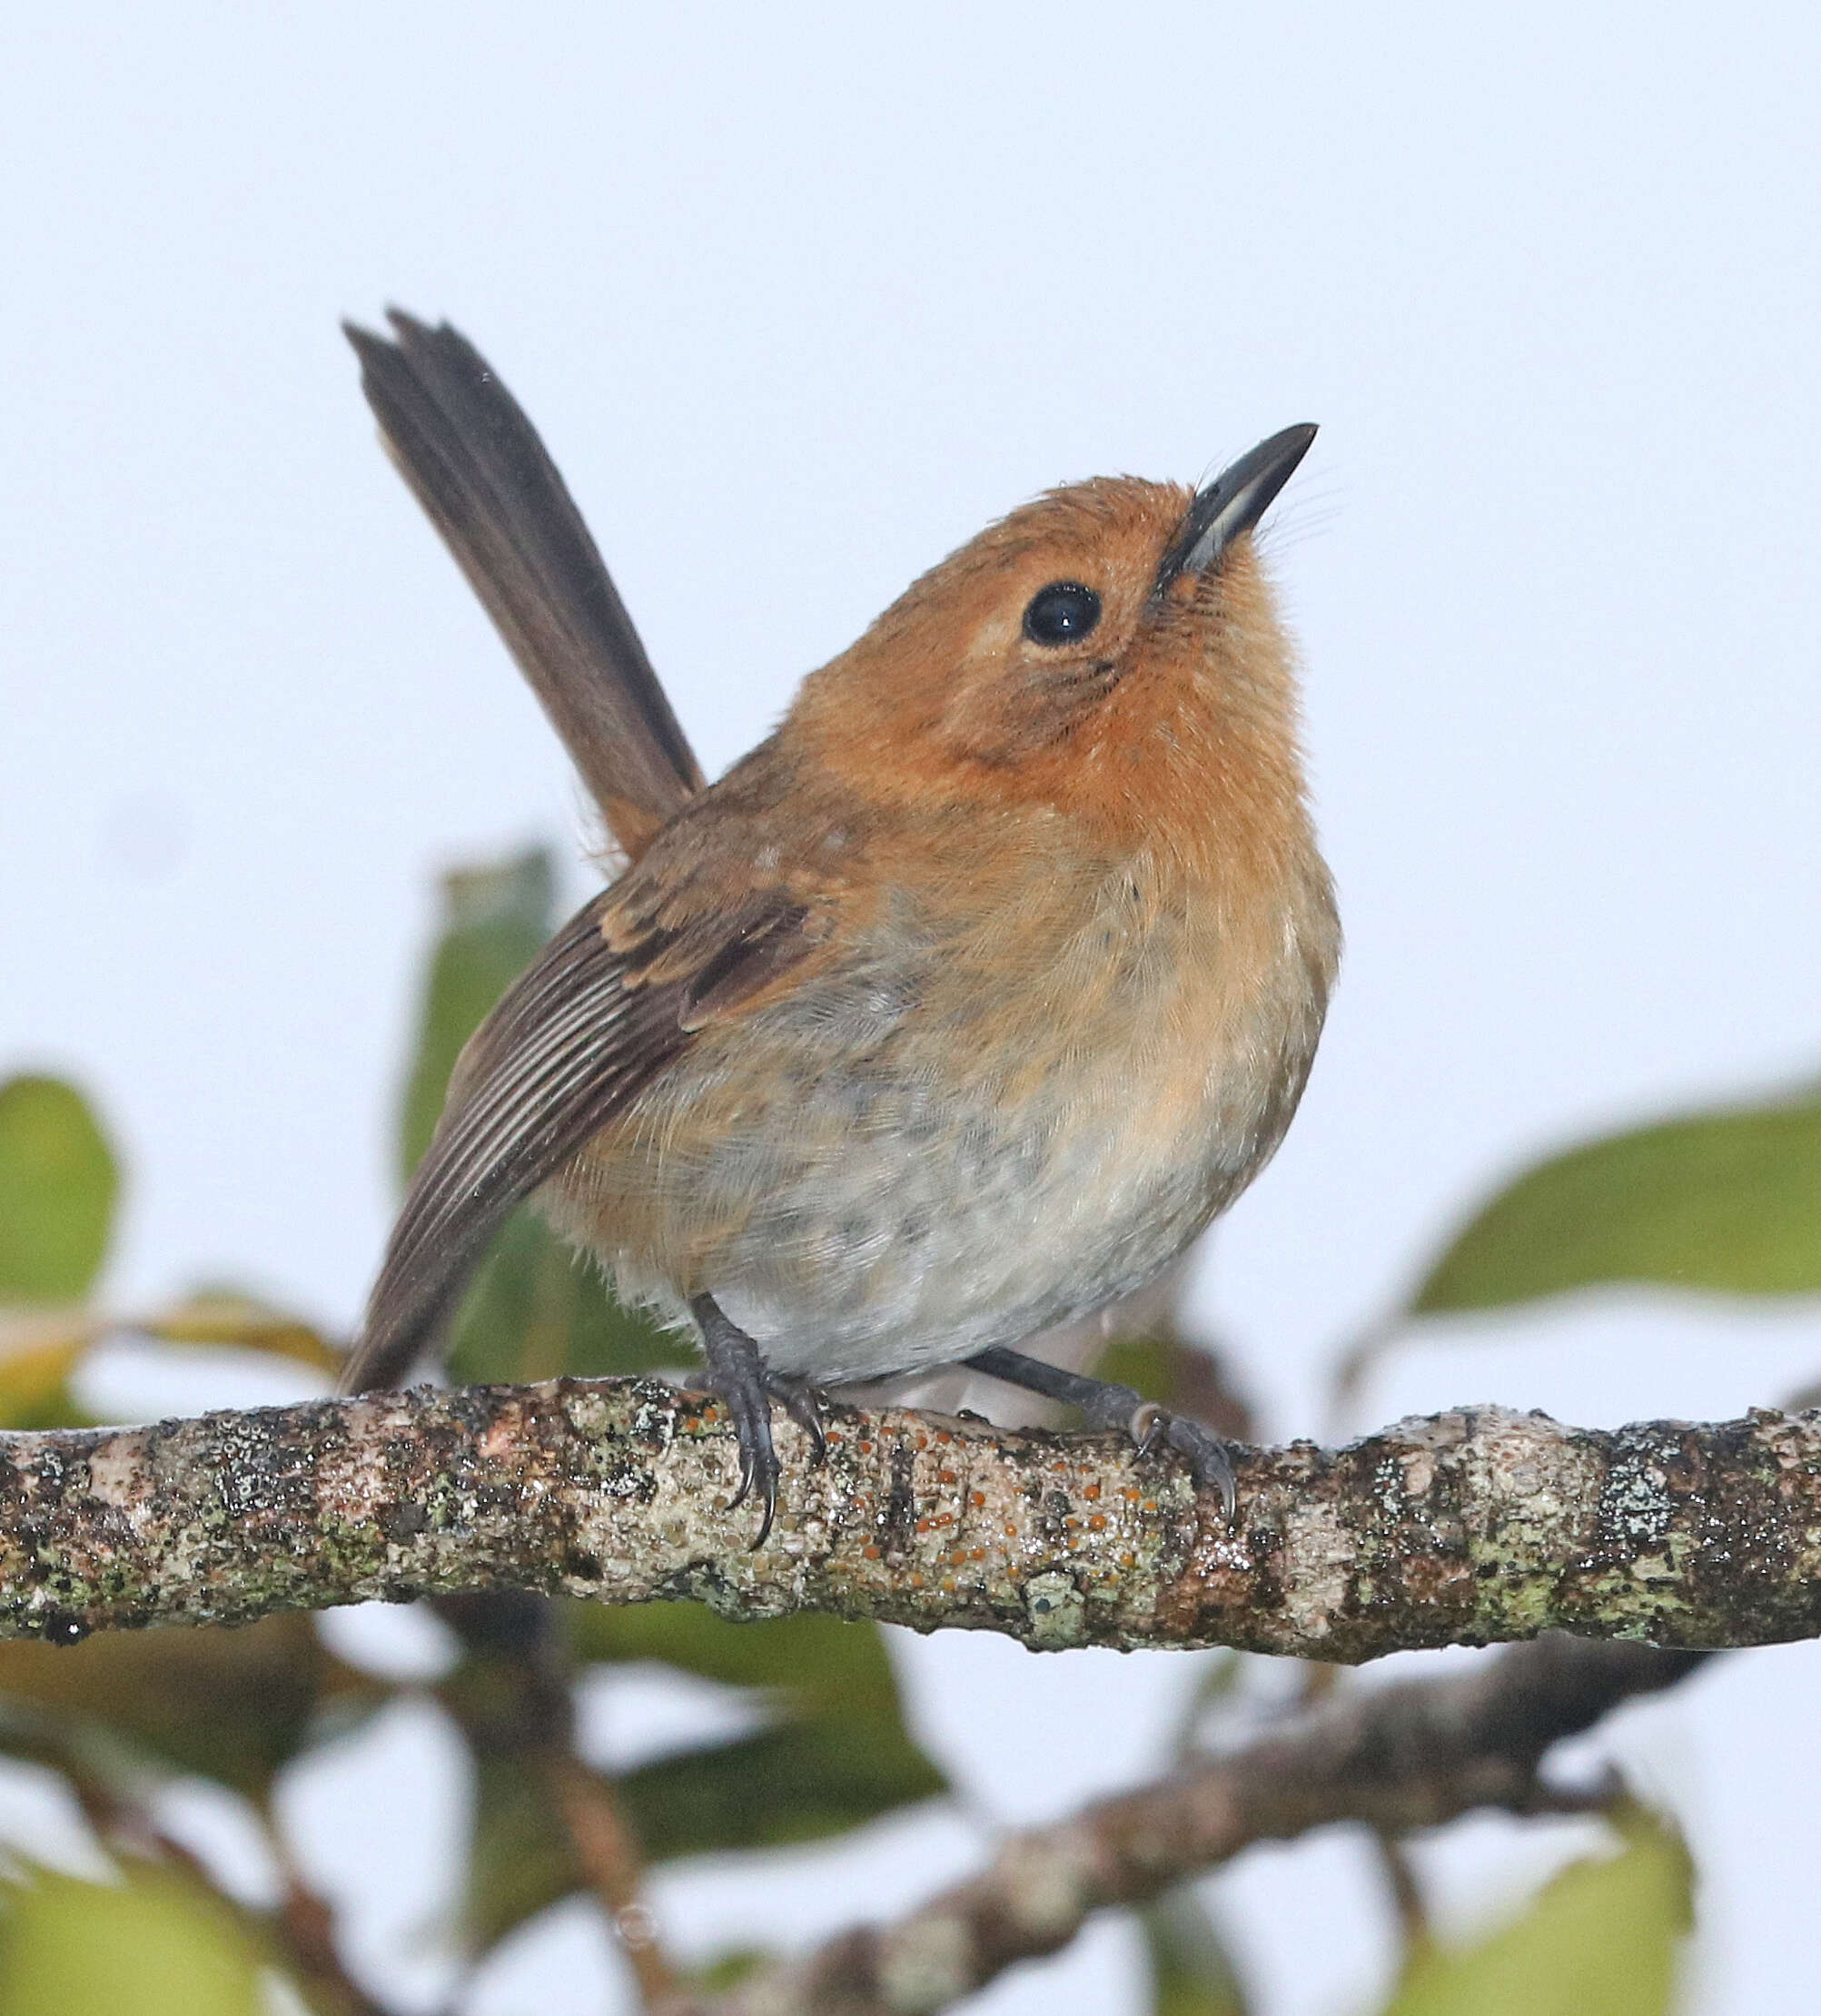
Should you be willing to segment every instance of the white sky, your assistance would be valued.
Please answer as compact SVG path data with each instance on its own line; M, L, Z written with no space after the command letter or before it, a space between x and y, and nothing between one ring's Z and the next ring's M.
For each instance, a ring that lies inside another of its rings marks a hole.
M1116 470L1190 479L1290 420L1323 423L1272 541L1308 663L1309 739L1351 949L1321 1061L1287 1149L1222 1234L1200 1299L1239 1345L1275 1432L1314 1429L1324 1355L1397 1292L1451 1215L1514 1160L1584 1129L1817 1070L1821 464L1819 23L1812 9L1353 7L665 8L637 23L601 7L172 7L12 23L0 68L0 1065L67 1069L95 1089L134 1168L120 1295L230 1273L346 1323L386 1229L391 1101L436 865L577 829L577 796L554 739L375 445L335 321L398 302L456 320L490 353L555 448L710 770L730 760L910 577L1008 506L1052 482ZM1687 1815L1708 1875L1705 2012L1795 2004L1821 1961L1809 1893L1821 1771L1811 1738L1815 1653L1747 1656L1634 1722L1628 1744ZM1737 1412L1821 1369L1814 1305L1752 1315L1637 1299L1463 1329L1410 1355L1370 1396L1372 1417L1486 1397L1588 1420ZM999 1813L1054 1811L1140 1768L1180 1661L1051 1660L956 1637L909 1648L931 1736ZM1222 1887L1272 2016L1356 2008L1383 1959L1358 1856L1341 1842L1258 1858ZM966 1837L924 1822L875 1847L864 1884L810 1857L746 1892L741 1912L807 1934L965 1864ZM996 1995L1005 2016L1068 1993L1125 2008L1116 1935ZM1481 1828L1447 1892L1502 1882L1506 1847ZM520 1971L599 1964L573 1924Z

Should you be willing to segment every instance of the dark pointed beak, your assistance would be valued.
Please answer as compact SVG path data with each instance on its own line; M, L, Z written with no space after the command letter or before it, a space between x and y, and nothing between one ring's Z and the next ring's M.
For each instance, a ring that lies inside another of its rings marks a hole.
M1160 565L1153 593L1161 596L1183 572L1202 573L1213 567L1235 539L1254 528L1306 454L1319 430L1305 422L1282 430L1241 457L1198 493Z

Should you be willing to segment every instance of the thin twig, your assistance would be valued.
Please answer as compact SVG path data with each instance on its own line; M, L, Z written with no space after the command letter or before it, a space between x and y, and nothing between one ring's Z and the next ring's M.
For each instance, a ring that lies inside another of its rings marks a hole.
M932 2016L982 1988L1010 1965L1060 1951L1097 1909L1139 1903L1262 1841L1289 1839L1333 1823L1358 1822L1389 1835L1437 1825L1479 1807L1529 1813L1552 1804L1538 1770L1552 1744L1589 1728L1622 1699L1670 1686L1700 1663L1704 1655L1549 1636L1450 1678L1346 1690L1227 1754L1180 1770L1144 1788L1091 1805L1065 1822L1008 1839L980 1875L943 1893L894 1925L853 1930L798 1963L764 1972L717 2003L690 2005L723 2016Z
M642 1895L643 1848L610 1784L587 1765L575 1750L575 1710L567 1641L553 1606L545 1599L518 1591L443 1597L435 1607L463 1641L470 1661L484 1665L488 1681L479 1687L462 1685L461 1669L439 1691L477 1754L498 1756L538 1784L568 1839L577 1873L600 1903L612 1936L627 1958L643 2008L655 2010L677 1993L680 1977L668 1959Z

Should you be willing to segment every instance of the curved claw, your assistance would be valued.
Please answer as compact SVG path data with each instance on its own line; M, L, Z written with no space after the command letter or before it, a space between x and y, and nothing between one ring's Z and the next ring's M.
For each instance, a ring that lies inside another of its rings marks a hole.
M717 1388L728 1408L736 1430L739 1454L738 1485L727 1508L734 1511L758 1487L764 1510L753 1549L762 1547L773 1526L776 1515L780 1466L772 1443L768 1403L762 1391L756 1396L747 1389L730 1391Z
M812 1445L812 1462L820 1466L826 1458L826 1439L820 1415L821 1393L807 1379L766 1371L763 1381L767 1393L783 1405L788 1417L808 1436Z
M1197 1422L1183 1416L1168 1415L1164 1434L1170 1447L1189 1458L1198 1487L1212 1487L1219 1490L1227 1524L1233 1524L1237 1509L1237 1476L1226 1444Z
M694 1300L692 1309L701 1328L708 1376L704 1384L726 1402L736 1430L739 1454L739 1484L727 1508L734 1511L758 1487L764 1512L752 1549L761 1548L772 1529L776 1515L781 1467L773 1444L770 1418L770 1389L774 1379L752 1339L727 1319L710 1298L705 1295Z

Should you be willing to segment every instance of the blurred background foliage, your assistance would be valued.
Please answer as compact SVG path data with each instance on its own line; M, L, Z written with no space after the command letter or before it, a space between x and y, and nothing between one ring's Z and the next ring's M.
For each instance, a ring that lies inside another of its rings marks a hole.
M533 1915L578 1894L592 1899L618 1933L632 1997L654 2003L680 1981L638 1901L641 1871L673 1857L743 1854L839 1835L950 1790L907 1726L886 1642L877 1627L815 1616L735 1626L691 1605L615 1610L503 1596L438 1605L460 1654L432 1691L470 1754L473 1792L460 1933L470 1970ZM12 1851L0 1863L0 2016L86 2016L93 2011L221 2016L302 2008L328 2016L382 2016L386 2007L344 1964L332 1912L300 1873L274 1794L296 1762L423 1684L378 1676L334 1655L308 1616L278 1616L247 1628L104 1635L74 1648L0 1645L0 1754L56 1774L90 1825L107 1873L79 1875ZM1575 1147L1519 1173L1467 1215L1395 1311L1371 1326L1337 1368L1337 1406L1374 1360L1433 1318L1622 1282L1737 1298L1821 1292L1821 1092L1811 1087L1750 1104L1693 1113ZM340 1349L303 1318L218 1284L130 1314L96 1300L122 1186L105 1125L72 1084L23 1074L0 1086L0 1428L83 1424L77 1369L98 1343L125 1336L173 1354L225 1346L292 1359L332 1378ZM1476 1946L1445 1948L1407 1924L1403 1964L1382 2016L1663 2015L1677 2004L1678 1957L1691 1922L1691 1870L1673 1826L1615 1795L1607 1849L1566 1868ZM508 1225L476 1278L453 1327L452 1376L471 1381L686 1370L688 1355L524 1211ZM423 1152L463 1043L552 929L555 874L540 850L447 877L398 1123L401 1177ZM614 1773L584 1760L576 1746L576 1691L604 1670L656 1667L742 1691L750 1726ZM1186 1885L1135 1916L1156 2016L1247 2016L1247 1991L1202 1896ZM188 1779L219 1787L262 1838L280 1882L276 1904L250 1906L155 1818L158 1788ZM1168 1332L1115 1341L1103 1369L1234 1436L1251 1425L1212 1355ZM1212 1654L1183 1748L1219 1740L1243 1661ZM728 1954L712 1972L721 1981L763 1955Z

